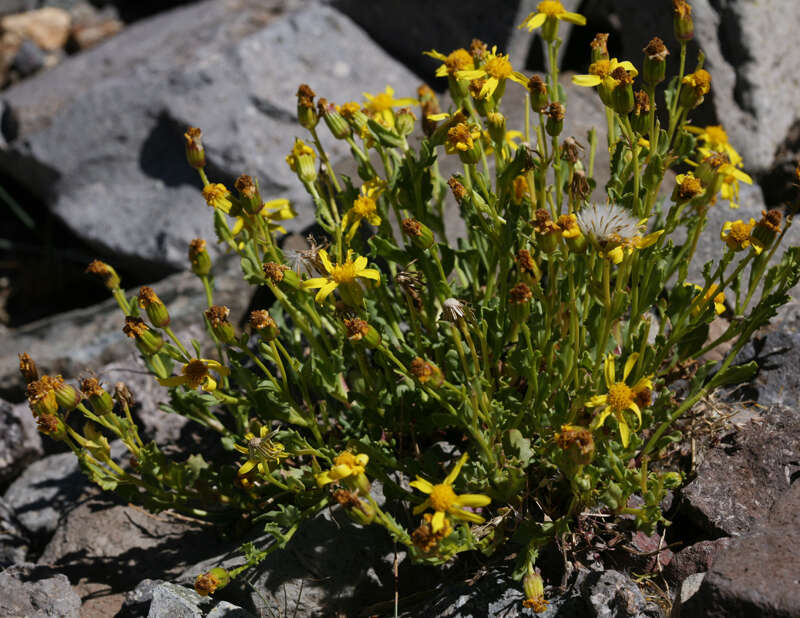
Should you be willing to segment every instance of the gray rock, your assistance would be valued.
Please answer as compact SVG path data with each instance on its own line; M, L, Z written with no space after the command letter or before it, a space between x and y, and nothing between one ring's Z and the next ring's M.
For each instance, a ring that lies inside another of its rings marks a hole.
M37 427L27 403L13 405L0 399L0 482L8 482L28 464L42 453L42 442Z
M211 178L228 183L243 171L258 177L265 198L286 196L295 201L300 215L286 229L303 230L314 220L308 197L284 161L295 136L305 135L295 119L297 85L307 81L318 94L341 101L360 99L363 91L378 92L391 83L400 95L412 95L418 80L390 58L343 15L323 5L308 2L306 11L270 20L286 3L206 1L136 23L103 45L66 60L55 69L6 91L6 147L0 153L0 169L23 180L82 239L132 265L184 267L187 242L196 237L213 238L212 217L199 192L200 178L186 165L181 135L189 123L203 128ZM323 138L333 160L348 151L345 143Z
M700 541L682 549L676 553L663 572L665 579L673 585L676 585L697 573L704 573L710 569L716 556L728 546L731 540L728 536L713 540Z
M428 82L433 82L433 72L439 62L422 55L423 51L433 49L446 54L457 48L468 48L473 38L482 39L488 46L497 45L500 52L509 54L515 69L524 70L532 44L541 45L537 36L517 27L529 13L536 10L537 0L515 0L504 4L501 11L494 4L477 1L462 1L458 3L393 0L376 3L364 3L357 0L335 0L334 5L367 31L381 46ZM566 42L569 38L571 23L561 22L560 37ZM561 2L568 11L577 11L580 4L579 0L565 0ZM438 86L446 87L443 79Z
M767 406L776 405L794 409L800 395L800 386L795 369L800 358L800 304L795 300L783 307L769 325L760 330L743 348L736 359L736 363L745 363L754 360L759 364L758 374L748 383L733 390L730 396L739 399L756 401L761 405Z
M101 500L89 500L83 502L70 511L62 521L39 559L40 564L55 566L58 570L66 573L76 580L101 582L117 590L128 590L144 577L166 579L183 571L188 565L215 550L215 533L211 528L198 526L165 514L154 515L138 507L111 505Z
M697 477L681 490L688 516L699 526L713 536L739 536L753 530L754 526L767 518L776 500L790 488L792 475L797 471L797 454L800 450L800 420L792 410L777 407L764 414L760 421L753 420L706 453L705 458L698 467Z
M392 558L393 546L386 532L377 526L362 527L355 524L340 512L324 511L312 520L304 523L286 548L272 553L261 563L244 574L225 588L227 597L259 615L281 607L291 616L295 611L298 617L323 616L335 615L337 611L353 616L368 605L391 598L393 593ZM238 551L241 541L228 551L214 555L190 568L175 580L179 583L192 587L198 575L218 566L230 569L243 564L242 554ZM272 541L269 535L249 539L259 548L268 546Z
M546 589L545 595L549 603L547 610L539 615L545 618L583 618L620 617L655 618L663 615L654 604L647 602L642 593L631 579L622 573L612 570L602 572L580 569L572 578L567 590L561 593ZM438 616L453 618L481 618L485 616L501 616L509 618L535 615L522 607L523 595L520 582L514 582L507 572L495 568L487 570L478 577L473 577L471 583L447 584L440 585L439 589L432 600L427 600L417 607L404 609L408 613L403 615Z
M800 589L797 578L797 560L793 549L800 540L800 536L795 529L778 532L763 532L735 539L729 548L718 556L711 570L707 573L699 590L682 608L681 613L685 616L702 616L710 618L757 616L765 618L780 618L800 615Z
M206 616L206 618L253 618L253 615L240 607L225 601L220 601Z
M731 0L725 3L714 0L693 0L692 4L696 43L692 43L687 58L687 69L695 70L697 44L704 50L705 66L712 76L712 94L698 110L701 120L708 124L722 122L750 172L762 171L771 165L776 148L798 116L797 100L800 93L800 82L793 77L800 55L797 49L789 49L783 44L791 35L793 25L800 16L800 6L792 0L767 0L757 3L741 0ZM679 46L672 33L671 3L641 2L637 0L611 0L612 9L621 22L624 56L640 67L642 57L641 50L653 36L660 36L666 43L671 53L670 58L674 64L679 57Z
M152 593L152 600L147 618L163 618L168 616L172 618L199 618L203 616L203 611L200 606L210 603L210 599L199 595L193 590L167 582L164 582L155 587Z
M0 568L21 563L25 561L30 543L29 535L19 522L13 509L6 503L4 499L0 498Z
M45 66L46 58L45 54L31 39L24 39L17 52L13 60L10 68L21 78L27 77L37 72Z
M697 593L705 577L705 573L694 573L682 581L677 590L670 615L670 618L680 618L682 606L688 603L691 598Z
M0 572L0 589L4 590L0 598L0 616L24 616L28 618L80 618L81 600L73 590L66 576L46 569L38 568L33 565L24 564L12 567Z
M29 352L42 372L62 374L66 379L75 379L84 371L95 370L116 360L128 358L135 348L122 332L124 319L115 301L111 299L102 303L53 316L0 333L0 391L17 391L24 386L17 367L17 352ZM191 273L183 272L171 276L151 286L168 307L172 321L171 326L176 333L191 326L202 329L202 313L208 306L201 281ZM248 307L250 296L256 289L243 281L236 265L220 259L214 268L215 282L214 302L228 306L232 311L232 320L238 320ZM202 341L206 337L199 331L193 335ZM116 380L113 371L107 381ZM129 295L135 295L138 290L129 290Z
M144 606L146 603L149 608L155 588L164 582L158 579L150 579L148 578L143 580L132 590L125 594L124 606L130 614L133 608Z
M80 470L76 456L71 452L44 457L33 463L9 486L2 499L14 510L19 521L29 533L35 536L46 536L55 530L62 512L71 509L88 488L88 481Z

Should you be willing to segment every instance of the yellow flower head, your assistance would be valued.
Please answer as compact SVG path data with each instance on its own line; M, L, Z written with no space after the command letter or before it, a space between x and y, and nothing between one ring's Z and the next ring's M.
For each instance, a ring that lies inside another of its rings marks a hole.
M359 477L364 476L365 468L370 458L365 454L354 454L349 451L345 451L335 457L331 469L316 475L316 479L318 487L322 487L328 484L350 477Z
M292 171L297 172L301 157L310 157L312 164L315 159L316 155L313 149L300 139L295 139L294 145L290 154L286 156L286 161Z
M569 238L575 238L582 235L580 228L577 222L577 218L575 214L565 214L558 217L557 224L561 231L562 237L566 239Z
M158 378L158 382L163 386L172 387L182 385L192 389L202 388L207 391L214 391L217 387L217 382L210 373L211 369L221 376L227 376L231 371L222 365L217 360L197 358L183 365L181 375L164 378Z
M261 474L269 474L269 463L278 463L280 459L289 456L282 444L271 440L271 434L269 430L266 426L261 426L258 437L249 432L244 435L245 445L234 444L234 448L239 451L248 455L247 461L240 467L237 473L238 476L243 476L256 467Z
M233 205L230 199L230 193L223 183L210 183L205 186L202 191L203 196L209 206L217 209L227 214Z
M702 313L709 302L713 299L715 312L718 316L725 312L725 297L724 292L716 293L719 285L712 283L709 287L708 291L701 297L699 293L692 301L692 316L697 317ZM684 285L692 285L698 292L702 293L703 288L696 284L687 284Z
M353 252L348 250L344 263L338 264L332 263L325 249L321 249L318 254L319 260L326 273L325 277L310 278L302 283L303 288L320 288L315 297L316 302L321 303L338 287L342 285L349 299L354 304L360 305L363 300L363 293L360 286L357 282L357 278L370 279L380 283L380 272L375 269L366 268L368 261L366 257L358 256L353 260Z
M676 176L676 185L673 199L678 202L682 202L687 201L703 193L705 189L701 180L695 177L690 171L685 174L680 174Z
M741 251L751 246L751 233L756 222L752 217L747 223L741 220L733 221L726 221L723 225L720 236L729 248L734 251ZM757 254L761 254L761 248L756 245L752 245Z
M493 95L500 85L509 79L527 87L528 79L519 72L514 71L507 55L497 54L497 49L495 45L491 52L487 54L484 64L479 68L471 70L464 70L456 72L456 78L470 81L484 79L478 98L486 98Z
M628 72L628 76L632 79L638 75L638 71L630 61L619 62L615 57L610 59L600 59L590 65L588 74L573 76L572 80L575 85L586 87L593 87L602 84L612 91L617 84L617 80L612 75L617 69L621 68Z
M582 26L586 24L586 18L579 14L566 11L561 2L557 0L544 0L538 3L536 11L529 14L518 28L527 28L530 32L544 25L547 20L554 22L561 20L569 22L576 25Z
M594 407L603 406L601 412L595 417L590 426L593 430L602 426L609 415L613 414L617 421L621 440L624 447L628 447L630 436L630 427L624 415L624 411L631 410L636 414L638 426L642 426L641 407L649 406L652 389L652 376L640 378L633 386L629 386L626 382L639 357L638 352L630 355L625 365L622 381L617 381L615 374L615 360L613 355L609 354L606 358L604 366L605 382L609 393L592 397L585 403L586 407Z
M445 149L448 154L452 154L460 152L470 152L474 147L474 141L480 138L480 130L476 127L471 127L464 123L459 123L448 130L445 145Z
M361 222L365 219L370 225L379 226L382 220L378 213L377 200L385 188L386 183L377 179L366 181L361 187L359 195L354 201L353 206L345 215L342 221L342 225L343 229L347 230L346 237L348 243L352 240Z
M423 52L424 54L434 58L443 62L437 69L435 73L436 77L454 76L459 71L470 70L474 70L474 62L472 54L465 49L459 48L446 55L434 50Z
M424 502L414 508L413 513L418 514L430 508L435 511L431 523L432 531L436 533L444 528L446 514L460 520L476 523L485 522L484 518L461 507L480 507L487 506L491 501L490 497L480 494L467 494L457 495L452 488L453 483L467 459L468 455L464 453L442 483L435 485L419 477L409 485L429 495Z
M392 128L396 125L392 109L395 107L405 107L419 104L417 100L413 98L402 98L398 99L394 98L394 89L387 85L384 92L374 95L364 92L363 95L367 100L364 106L367 113L373 118L385 126Z

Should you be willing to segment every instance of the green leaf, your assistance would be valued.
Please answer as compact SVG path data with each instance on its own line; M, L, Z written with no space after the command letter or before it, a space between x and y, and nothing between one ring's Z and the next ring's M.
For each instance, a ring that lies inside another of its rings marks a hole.
M715 374L710 383L715 387L733 384L738 384L746 382L753 378L757 373L759 369L758 364L753 360L746 364L728 367L728 368Z
M402 146L404 139L393 130L382 125L373 119L369 119L367 123L368 128L375 138L379 141L381 145L393 148L398 148Z

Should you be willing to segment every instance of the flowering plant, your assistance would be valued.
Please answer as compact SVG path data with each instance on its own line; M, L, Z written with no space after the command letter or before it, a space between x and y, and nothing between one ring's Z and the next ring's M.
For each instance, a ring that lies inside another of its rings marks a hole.
M453 104L442 114L434 91L422 85L415 98L395 99L391 88L364 101L333 105L302 84L298 91L298 120L311 139L294 141L287 163L310 194L323 235L300 252L280 249L281 221L295 214L284 200L263 201L257 182L243 174L232 190L208 179L200 129L185 132L188 163L198 171L220 242L239 256L245 280L270 291L272 301L253 311L243 332L229 321L229 308L214 305L210 257L201 238L189 246L190 267L205 285L209 306L203 317L211 345L183 341L171 329L168 309L150 287L129 300L111 266L95 261L88 270L102 277L126 316L125 330L159 383L171 390L167 408L218 433L228 459L207 461L198 453L179 463L140 439L124 388L112 398L96 380L85 380L80 393L57 377L39 376L29 357L22 360L31 405L42 431L70 445L93 480L155 510L170 508L221 522L255 513L277 542L265 548L247 547L245 565L229 572L218 569L199 580L198 591L211 592L289 541L302 522L337 503L359 524L381 526L418 561L441 564L461 552L515 550L528 608L544 609L543 586L535 567L538 551L554 537L564 537L581 513L590 508L634 515L637 526L651 530L664 521L660 506L666 491L682 482L680 473L657 463L675 439L675 422L716 387L752 377L757 367L732 363L752 334L772 317L800 276L800 250L791 247L775 267L769 264L792 220L772 210L759 221L730 221L721 229L717 259L705 265L703 282L685 281L709 212L722 196L734 206L740 182L751 182L721 127L693 128L687 119L710 89L710 76L701 67L685 72L686 42L691 36L691 12L678 0L675 20L681 52L680 73L663 89L667 48L657 37L645 49L642 65L609 57L604 34L592 43L588 74L574 77L576 86L595 88L607 115L608 143L600 147L592 131L585 146L561 132L569 104L558 77L559 22L586 23L555 1L544 1L522 26L542 31L550 61L547 76L525 76L499 51L474 40L469 50L427 53L443 63L435 75L446 78ZM358 167L358 180L335 173L319 130L324 125L331 139L346 141ZM596 148L612 153L605 203L591 203ZM447 238L444 215L450 200L466 224L466 238ZM501 103L525 104L524 130L508 131ZM136 463L125 470L111 456L107 438L120 437ZM722 312L730 322L725 333L709 341L709 324ZM456 161L460 169L445 181L438 170L441 159ZM732 341L721 361L706 360L708 351ZM681 172L671 190L666 186L671 168ZM686 243L673 243L679 227L688 233ZM372 489L379 480L385 500L379 503ZM686 385L678 396L673 384L679 375ZM419 114L424 138L413 138Z

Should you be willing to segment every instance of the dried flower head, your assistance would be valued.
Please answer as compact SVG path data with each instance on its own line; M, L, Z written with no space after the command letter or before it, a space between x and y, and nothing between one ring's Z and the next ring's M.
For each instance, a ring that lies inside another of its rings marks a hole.
M469 318L469 311L466 305L461 301L455 298L447 298L442 305L442 318L446 321L453 323L455 323L462 319Z
M35 363L29 354L23 353L19 355L19 369L27 385L38 379L38 371Z
M262 265L262 269L267 279L274 284L278 284L283 280L285 271L289 270L288 266L271 262L267 262Z

